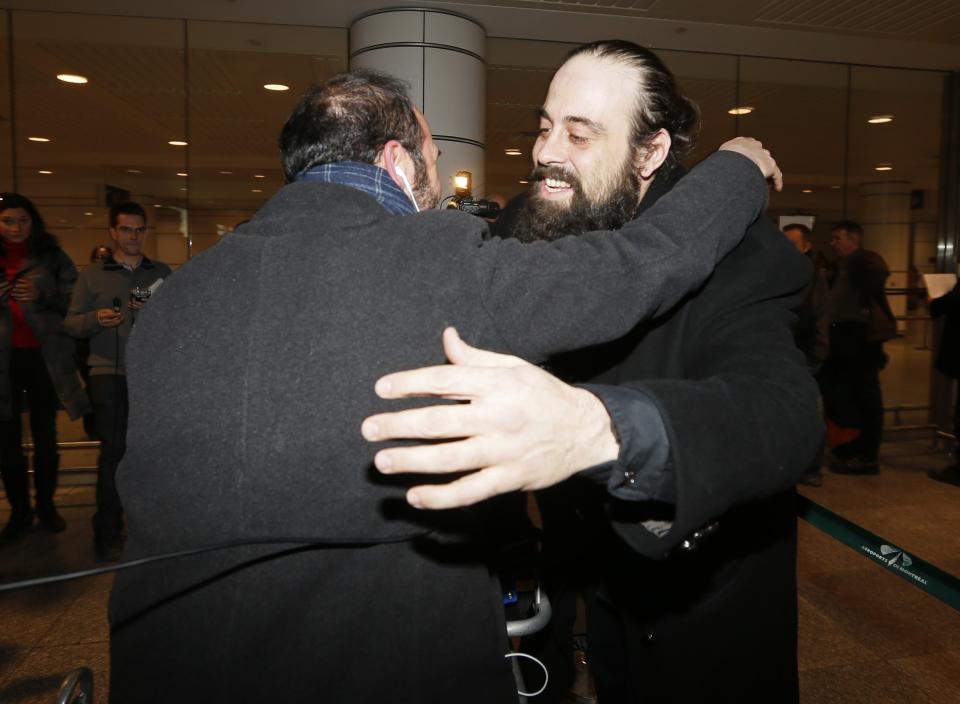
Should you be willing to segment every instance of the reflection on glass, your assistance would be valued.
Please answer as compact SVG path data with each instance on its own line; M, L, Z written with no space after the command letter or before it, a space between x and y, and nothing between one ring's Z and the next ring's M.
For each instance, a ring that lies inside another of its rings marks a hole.
M194 254L212 245L252 214L283 185L276 143L281 127L304 89L347 68L347 30L340 29L193 21L188 23L189 124L190 135L188 175L181 178L191 206L189 222Z
M9 11L0 11L0 191L14 191L13 176L13 152L11 143L13 127L11 111L10 74L10 59L8 39L8 23Z
M39 204L52 231L59 235L63 248L77 263L85 263L93 246L107 241L106 208L113 199L134 199L148 208L158 205L154 236L148 240L147 255L175 264L184 261L186 252L178 218L170 216L186 204L174 173L184 169L184 149L170 146L167 141L184 136L183 39L181 21L48 13L14 12L13 51L18 189ZM58 74L75 74L87 77L88 83L69 83L58 79ZM36 136L50 141L28 140Z
M892 273L887 283L891 305L899 319L898 327L901 337L884 345L891 361L881 375L888 428L929 423L931 355L931 328L923 295L910 291L920 283L918 276L935 271L938 208L939 164L944 73L861 67L851 68L848 216L861 222L865 231L865 246L882 254Z

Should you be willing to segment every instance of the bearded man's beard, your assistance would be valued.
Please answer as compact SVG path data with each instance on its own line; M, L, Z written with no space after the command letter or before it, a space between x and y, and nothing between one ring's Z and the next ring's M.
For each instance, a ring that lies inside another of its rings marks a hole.
M590 202L584 192L579 179L557 167L536 166L532 175L527 199L514 220L511 235L524 242L543 240L551 241L565 236L593 230L618 230L632 218L639 202L640 186L639 179L630 159L626 159L619 173L613 179L611 188L601 195L597 202ZM573 194L568 205L552 202L540 196L540 183L547 178L556 178L570 184Z
M412 185L412 191L418 207L422 211L436 208L440 201L441 197L439 186L435 187L431 186L425 161L422 158L418 160L414 159L415 170L414 181Z

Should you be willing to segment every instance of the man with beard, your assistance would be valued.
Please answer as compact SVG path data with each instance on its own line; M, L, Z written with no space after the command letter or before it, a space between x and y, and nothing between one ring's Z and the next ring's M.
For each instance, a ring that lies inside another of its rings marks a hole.
M771 223L762 218L750 226L743 241L719 265L708 282L685 301L639 326L619 341L557 358L550 364L568 379L593 383L572 387L522 360L469 347L451 333L443 341L452 365L402 372L379 379L375 390L383 397L442 396L471 402L381 415L366 419L362 431L369 440L404 438L452 439L442 444L381 449L375 460L380 472L438 474L479 469L447 484L420 485L407 492L410 505L431 509L471 504L501 493L557 486L544 517L549 541L551 514L563 509L567 551L583 540L571 578L581 580L587 604L588 654L601 702L797 702L796 522L792 486L815 453L821 436L816 387L791 336L791 312L801 301L811 268ZM504 226L524 232L543 222L540 236L550 238L598 225L617 226L683 185L678 158L691 143L695 114L661 61L649 51L627 42L603 41L576 49L554 76L544 105L534 154L536 182ZM593 427L595 412L612 424L615 446L592 442L577 426ZM586 395L601 399L607 411L581 412ZM656 162L637 158L652 151L661 155Z
M246 224L178 270L138 320L129 355L131 413L127 455L118 478L130 525L126 557L133 559L230 542L232 548L119 573L111 599L111 699L118 702L262 702L307 701L490 704L515 701L501 597L489 573L487 545L473 510L423 515L402 502L402 488L372 471L373 450L357 433L358 420L386 407L370 390L376 377L393 368L441 361L434 339L441 328L454 323L485 344L537 358L620 336L647 314L670 308L703 279L762 208L767 188L758 161L773 175L775 166L754 141L730 145L752 156L722 152L691 174L676 199L696 199L703 208L690 214L667 203L618 233L592 233L550 244L485 239L486 223L461 213L427 212L439 201L438 153L427 124L396 80L368 71L338 75L304 95L281 131L280 150L287 184ZM666 268L643 260L650 245L675 260ZM604 418L592 434L605 441L610 425ZM640 302L624 315L611 303ZM729 222L716 229L711 221L717 213Z

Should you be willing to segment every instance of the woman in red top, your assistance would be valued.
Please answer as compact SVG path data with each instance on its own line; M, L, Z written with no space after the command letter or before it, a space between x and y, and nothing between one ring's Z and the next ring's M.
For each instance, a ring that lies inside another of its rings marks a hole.
M56 414L62 402L72 417L86 409L86 404L73 359L73 341L63 332L62 324L77 271L70 259L46 230L41 216L29 199L14 193L0 193L0 359L0 472L12 511L8 523L0 534L0 543L9 543L24 536L33 524L34 512L30 502L26 458L22 449L21 413L25 393L28 401L31 430L34 442L34 485L36 493L36 515L42 527L53 532L63 531L66 525L53 503L59 459L56 436Z

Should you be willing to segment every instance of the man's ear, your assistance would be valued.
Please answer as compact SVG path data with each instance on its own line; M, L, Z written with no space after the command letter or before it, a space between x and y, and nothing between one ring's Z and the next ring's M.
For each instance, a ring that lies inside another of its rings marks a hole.
M650 179L664 163L669 154L672 141L668 132L662 128L649 138L641 151L638 166L639 175L644 179Z
M410 169L412 165L412 161L407 153L406 149L396 140L391 140L386 143L377 159L374 163L387 171L391 178L398 187L406 193L406 188L404 183L397 173L397 168L399 164L407 174L409 180L411 177Z

